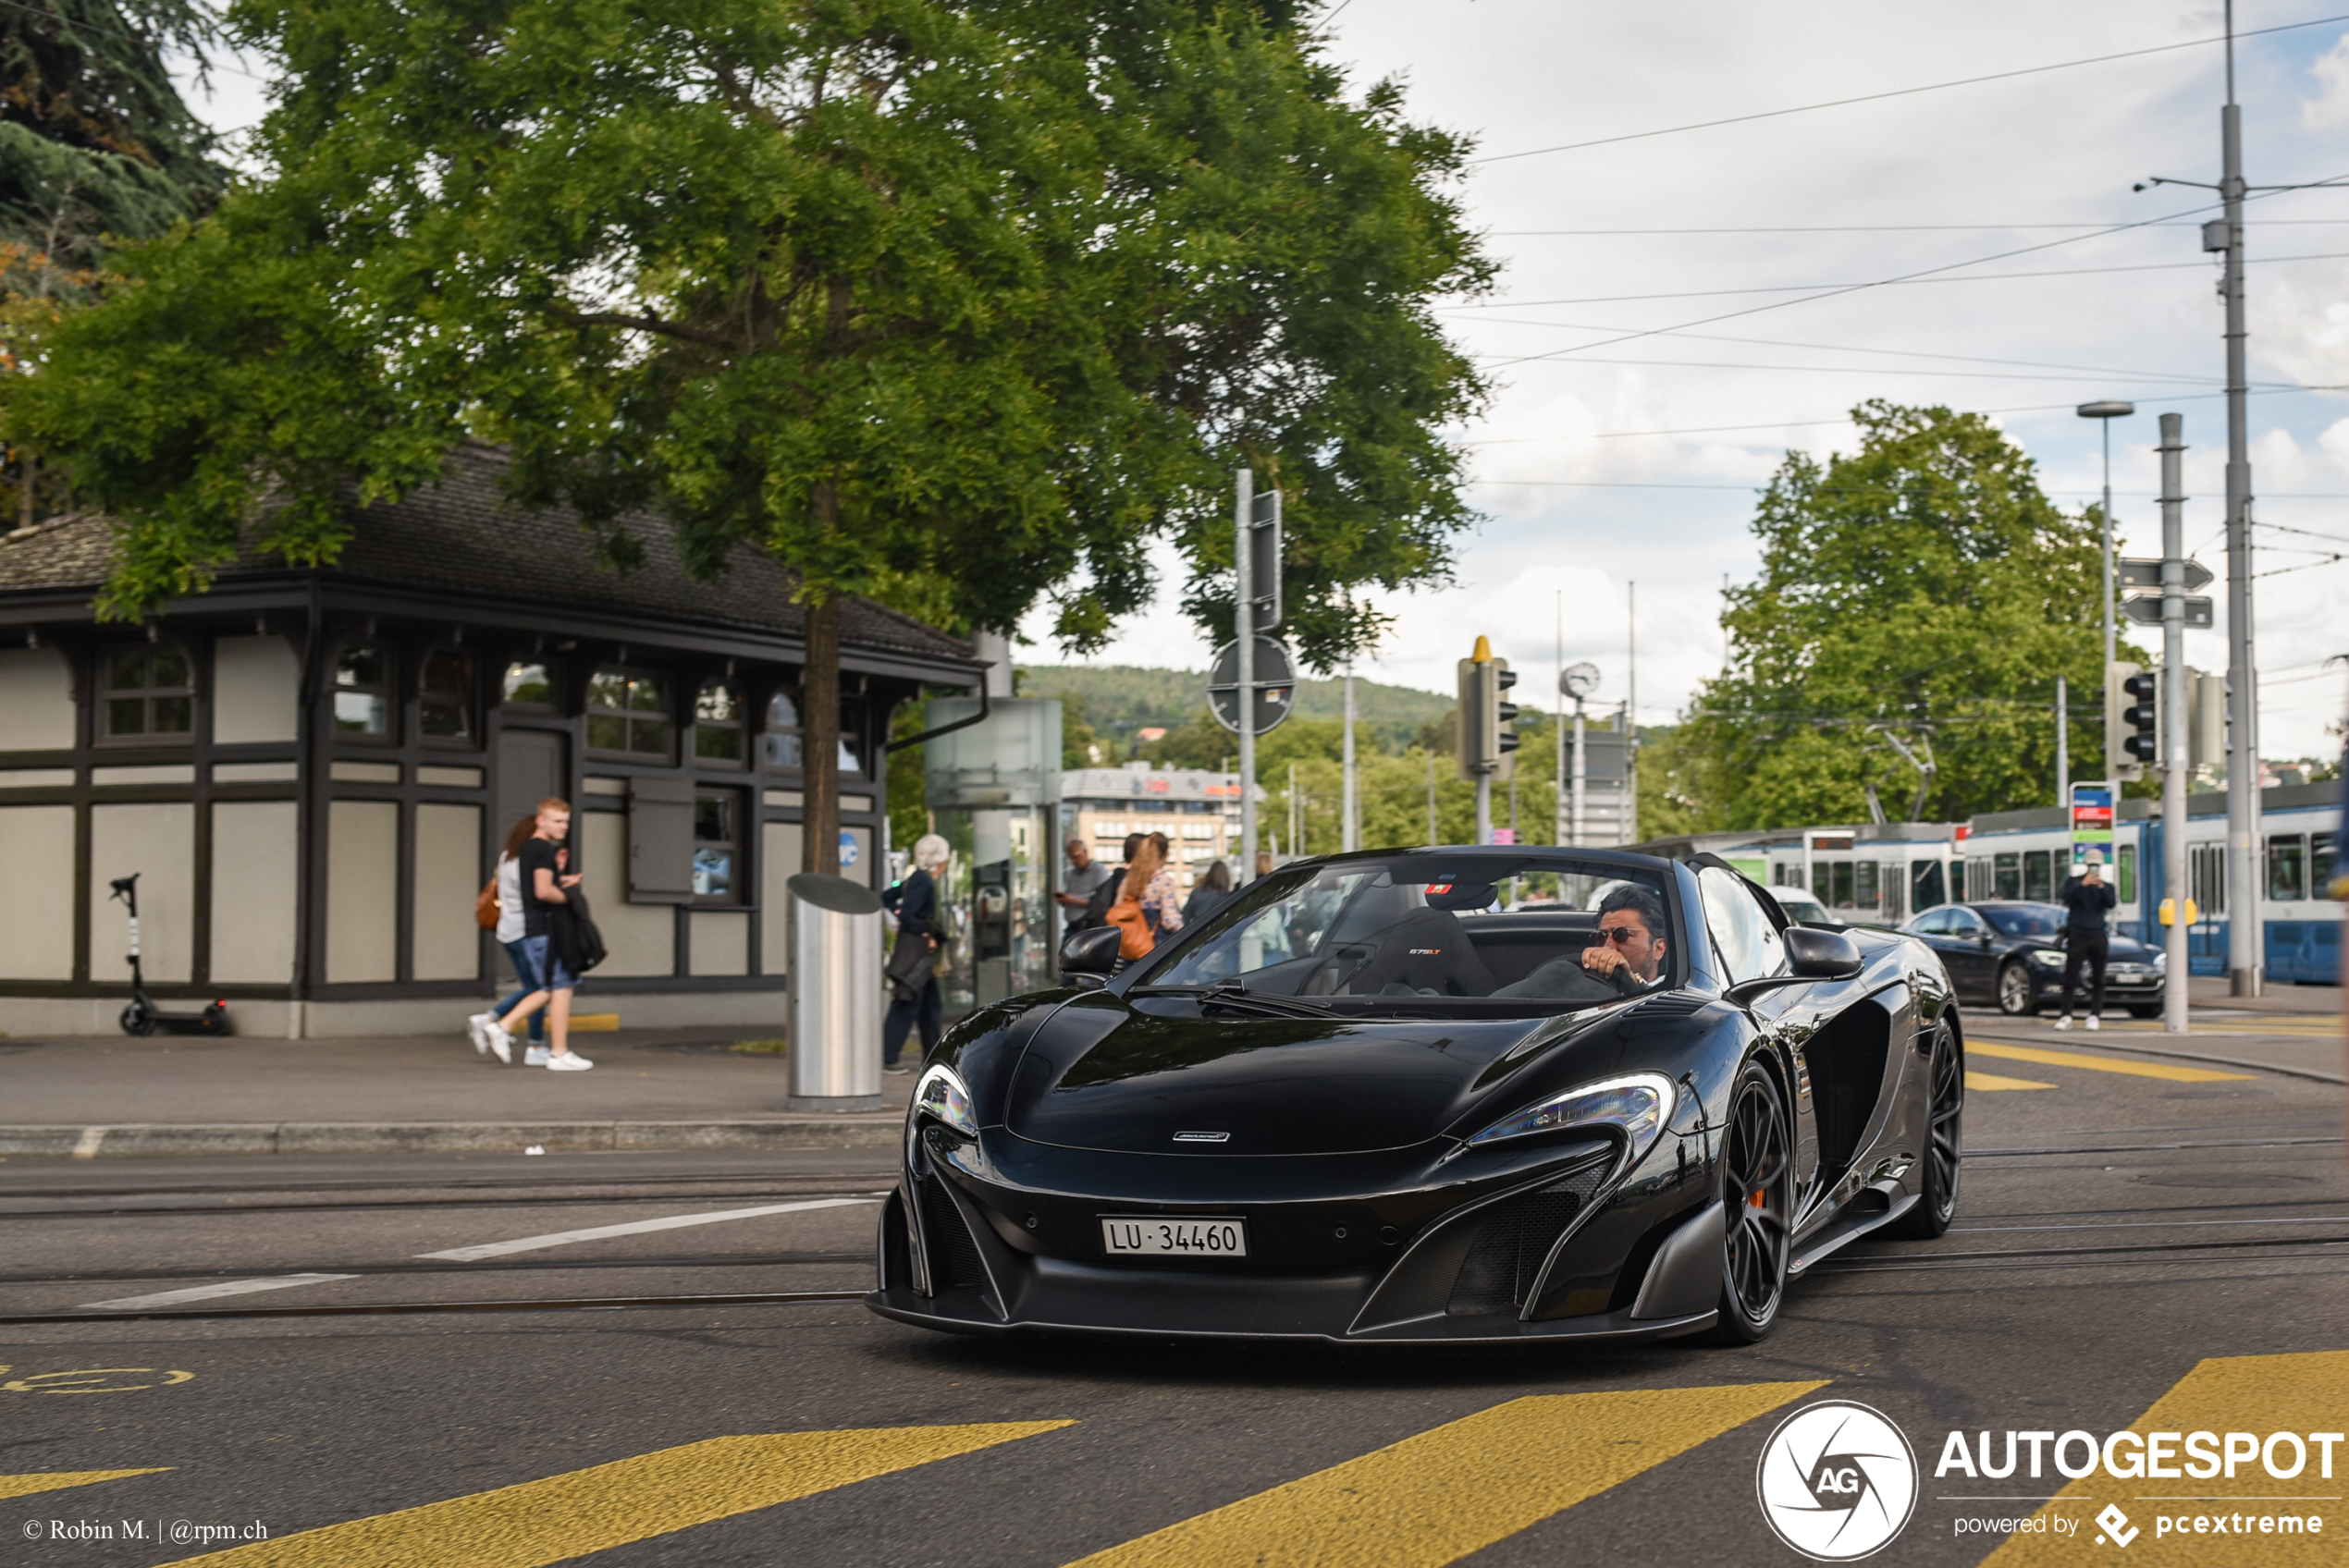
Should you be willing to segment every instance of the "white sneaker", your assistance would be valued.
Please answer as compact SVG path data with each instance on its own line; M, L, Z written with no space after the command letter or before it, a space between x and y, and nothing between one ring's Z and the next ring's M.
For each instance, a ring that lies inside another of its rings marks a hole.
M2053 1026L2056 1031L2069 1031L2072 1026L2072 1021L2069 1015L2065 1015L2058 1020Z
M2100 1029L2100 1019L2098 1015L2091 1013L2085 1020L2085 1029L2091 1031L2097 1031Z
M469 1016L466 1022L469 1035L478 1055L486 1057L489 1052L489 1043L486 1026L497 1021L494 1014L486 1012L481 1014Z
M592 1069L595 1063L573 1051L568 1051L551 1056L546 1064L549 1071L584 1071Z
M500 1062L509 1064L512 1061L511 1036L493 1017L488 1017L482 1027L488 1047Z
M523 1063L525 1066L541 1067L547 1065L549 1059L549 1048L543 1045L534 1045L526 1048Z

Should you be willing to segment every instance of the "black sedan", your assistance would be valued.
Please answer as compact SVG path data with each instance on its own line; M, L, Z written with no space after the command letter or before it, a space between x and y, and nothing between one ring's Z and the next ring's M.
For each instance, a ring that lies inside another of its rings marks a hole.
M1914 917L1902 928L1930 947L1940 958L1962 1001L1994 1006L2008 1015L2027 1016L2060 999L2065 962L2064 907L2051 903L2014 900L1942 905ZM2166 954L2117 933L2109 938L2105 995L2108 1005L2123 1005L2134 1017L2147 1018L2162 1014ZM2078 977L2078 1006L2085 1011L2090 972L2085 963Z
M1744 1343L1771 1330L1790 1279L1862 1234L1939 1235L1955 1211L1962 1154L1962 1039L1939 962L1903 934L1793 926L1767 893L1720 861L1513 847L1373 852L1297 863L1265 877L1146 959L1119 967L1113 929L1074 936L1063 959L1075 985L982 1008L929 1052L904 1132L903 1181L882 1208L874 1311L913 1325L966 1332L1054 1330L1392 1343L1657 1338L1701 1332Z

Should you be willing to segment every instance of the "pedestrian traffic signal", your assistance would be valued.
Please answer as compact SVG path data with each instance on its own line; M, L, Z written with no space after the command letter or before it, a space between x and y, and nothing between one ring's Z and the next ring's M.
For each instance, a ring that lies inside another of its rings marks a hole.
M2127 731L2123 740L2123 752L2140 766L2159 766L2159 677L2151 671L2142 671L2123 679L2123 692L2132 702L2122 712L2122 720Z

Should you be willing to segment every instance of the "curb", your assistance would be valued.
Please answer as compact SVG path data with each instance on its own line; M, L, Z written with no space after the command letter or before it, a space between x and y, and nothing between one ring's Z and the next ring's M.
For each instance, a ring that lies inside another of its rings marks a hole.
M517 1152L534 1145L551 1152L709 1149L889 1148L901 1137L902 1114L819 1114L756 1120L695 1121L314 1123L114 1124L86 1126L0 1125L0 1156L41 1156L81 1158L151 1156Z

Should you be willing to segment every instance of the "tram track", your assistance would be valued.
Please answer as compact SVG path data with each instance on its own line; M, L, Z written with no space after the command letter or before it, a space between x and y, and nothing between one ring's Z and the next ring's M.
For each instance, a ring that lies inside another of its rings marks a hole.
M30 1275L0 1275L0 1287L237 1279L261 1274L329 1274L357 1277L466 1275L620 1268L702 1268L869 1264L873 1254L867 1250L636 1258L539 1258L464 1262L428 1260L370 1264L269 1265L240 1268L143 1268Z
M629 1194L553 1194L549 1195L446 1199L412 1198L311 1203L228 1203L214 1205L21 1207L0 1207L0 1220L30 1219L259 1215L418 1210L555 1207L694 1201L796 1199L817 1197L876 1198L886 1195L888 1187L849 1186L837 1182L818 1187Z
M94 1310L0 1316L0 1326L16 1327L103 1323L150 1323L184 1320L287 1319L351 1317L547 1311L576 1311L861 1302L867 1292L860 1290L781 1292L478 1301L424 1302L105 1311Z

